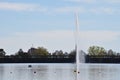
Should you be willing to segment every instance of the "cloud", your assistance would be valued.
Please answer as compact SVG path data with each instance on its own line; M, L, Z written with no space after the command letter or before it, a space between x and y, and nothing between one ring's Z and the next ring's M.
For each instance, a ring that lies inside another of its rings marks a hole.
M67 1L72 2L76 2L89 3L96 3L96 0L64 0Z
M113 14L120 13L119 9L117 9L109 7L95 7L97 8L91 7L88 8L84 6L69 6L59 7L53 8L55 7L49 7L49 8L46 6L41 6L37 4L23 3L6 2L0 2L0 10L4 10L15 11L19 12L23 11L36 12L46 12L47 14L51 13L51 14L55 13L58 14L69 13L73 12L71 13L78 11L78 12L83 14L86 13L90 13L94 14L92 13L97 14ZM80 2L84 2L87 3L85 2L91 3L89 2L94 2L97 0L70 0L70 1L73 1L78 2L76 1ZM69 0L67 0L68 2Z
M91 4L102 3L109 3L107 4L111 3L109 4L113 3L111 4L116 4L120 3L120 0L99 0L101 1L97 0L63 0L68 2L72 2L79 3L77 2L81 3L85 3L89 4L93 3Z
M115 9L108 7L99 7L97 8L93 8L89 9L90 12L96 14L111 14L111 15L115 13L118 13L119 11Z
M38 11L42 12L46 11L46 8L36 4L30 4L20 3L16 3L4 2L0 2L0 10L6 10L19 11Z
M88 8L87 8L83 6L65 6L67 7L63 7L55 8L53 12L64 14L62 13L73 13L77 11L78 12L81 14L89 13L90 14L103 14L101 15L105 14L109 15L118 14L120 13L119 9L117 9L109 7L100 7L92 8L94 7Z
M4 38L0 38L0 45L1 43L0 47L5 49L5 52L6 50L8 54L14 53L18 51L18 49L22 48L25 52L26 51L32 46L33 43L34 47L42 46L48 49L48 51L53 52L56 50L61 50L69 52L69 51L73 50L75 45L73 44L75 44L74 35L74 31L70 30L57 30L55 31L50 31L34 32L19 32L18 34L18 32L13 35L13 36ZM79 40L80 48L84 50L88 49L89 46L94 45L101 45L105 46L107 42L108 43L111 44L113 41L113 43L117 40L119 40L120 32L108 31L81 31L80 33ZM111 46L114 47L116 46Z
M85 40L91 41L95 41L106 42L110 42L115 40L119 37L117 36L120 36L120 33L119 32L109 31L83 31L85 32L81 32L81 38Z
M16 36L23 37L27 37L28 35L29 38L32 37L38 38L39 37L42 39L50 40L57 39L64 39L62 40L67 39L74 38L74 31L67 30L69 31L65 30L59 30L57 31L51 31L41 32L27 33L16 33ZM116 40L120 34L119 32L109 31L82 31L78 34L81 34L79 35L80 39L84 40L88 41L86 40L91 41L96 41L107 42Z
M114 3L117 4L115 3L120 3L120 0L104 0L105 2L110 3Z
M84 8L80 6L67 6L65 7L56 8L55 7L54 12L61 13L67 13L79 11L77 12L81 13L85 13L86 12Z
M103 14L101 15L106 14L111 15L116 14L120 14L120 12L119 8L115 5L113 4L119 4L120 2L120 0L64 0L65 2L78 3L75 5L79 5L77 4L81 3L83 4L79 4L82 6L77 6L73 7L75 6L70 7L70 6L66 8L67 7L62 8L61 11L64 10L62 11L70 12L71 10L71 12L76 10L81 11L79 12L84 14L85 13L99 14ZM111 5L112 3L112 7Z

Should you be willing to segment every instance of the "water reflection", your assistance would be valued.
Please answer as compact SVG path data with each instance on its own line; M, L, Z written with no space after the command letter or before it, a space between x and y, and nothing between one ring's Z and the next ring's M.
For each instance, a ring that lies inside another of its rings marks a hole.
M57 80L55 79L60 80L74 80L74 75L75 77L74 72L74 66L67 64L69 65L55 65L51 67L49 67L48 71L49 69L48 75L50 78L50 80ZM51 74L49 74L50 72ZM72 69L72 67L73 67L73 68ZM51 72L52 72L53 73L51 73Z
M0 64L0 80L76 80L76 73L74 72L75 68L75 64ZM119 80L120 76L119 77L120 71L120 65L112 64L80 64L80 68L78 69L80 69L79 80ZM31 65L31 67L28 66Z
M88 73L89 71L89 79L92 80L97 80L95 79L99 80L103 79L101 80L105 79L106 74L104 73L107 73L107 68L101 65L90 65L88 71L89 69ZM93 77L93 75L94 75L94 76Z
M95 79L100 80L118 80L120 78L118 74L120 73L120 72L117 71L120 71L120 69L117 67L120 66L120 65L106 64L101 64L97 65L99 64L95 64L93 65L89 65L88 71L89 79L90 80L97 80Z
M74 65L72 64L8 64L2 65L1 63L0 72L0 80L67 80L65 79L71 80L75 80L73 79L74 73L71 71L73 71ZM31 65L31 67L28 66Z
M4 67L2 66L0 66L0 78L3 79L4 69Z

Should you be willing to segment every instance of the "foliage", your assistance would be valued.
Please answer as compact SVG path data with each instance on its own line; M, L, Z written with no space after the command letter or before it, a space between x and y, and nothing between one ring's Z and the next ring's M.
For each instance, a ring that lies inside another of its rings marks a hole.
M69 53L69 57L75 58L76 54L76 51L74 50Z
M39 57L37 58L42 57L46 57L50 54L49 53L46 48L42 47L37 47L39 48L32 48L28 50L28 54L30 54L33 58L36 57L36 58Z
M65 54L64 54L62 50L57 50L51 54L54 56L52 57L63 58ZM67 53L66 52L66 54L67 54Z
M95 46L91 46L90 48L89 46L88 53L90 55L106 55L106 51L103 47Z
M61 50L57 50L51 54L48 52L46 48L42 47L34 48L33 47L29 49L28 52L25 52L21 49L18 50L18 52L12 55L6 55L6 51L5 53L4 49L0 49L0 58L4 58L2 57L9 58L75 58L76 56L76 51L74 50L69 53L65 52L65 53ZM100 56L98 57L103 56L119 56L120 58L120 53L117 53L115 52L111 49L107 51L102 47L98 46L90 46L88 50L88 55L93 56ZM82 53L84 53L83 50ZM82 55L81 53L80 57ZM86 53L85 55L87 55Z
M38 55L46 56L50 54L49 53L46 48L42 47L39 47L37 48L35 53Z

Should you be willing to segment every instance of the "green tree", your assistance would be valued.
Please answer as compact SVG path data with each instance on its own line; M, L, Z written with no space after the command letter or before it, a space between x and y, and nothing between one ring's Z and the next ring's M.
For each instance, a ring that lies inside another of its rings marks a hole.
M103 47L95 46L91 46L90 48L89 46L88 53L90 55L106 55L106 51Z
M37 47L39 48L32 48L28 50L28 54L30 54L32 58L47 57L49 54L49 53L46 48L42 47Z
M38 47L35 52L37 55L46 56L50 55L49 54L49 53L46 48L42 47Z

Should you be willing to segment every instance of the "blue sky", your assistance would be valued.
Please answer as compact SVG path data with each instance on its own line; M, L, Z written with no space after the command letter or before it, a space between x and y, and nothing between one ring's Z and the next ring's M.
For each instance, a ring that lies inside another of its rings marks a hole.
M102 46L103 47L108 50L108 49L112 49L117 52L120 52L120 47L119 43L120 37L120 21L119 23L120 17L120 1L118 0L66 0L17 0L0 0L0 30L1 28L0 35L0 48L4 48L8 55L9 54L13 54L19 50L21 48L25 51L27 51L32 45L32 43L34 47L42 46L48 49L49 52L53 52L56 50L61 50L69 52L74 49L74 42L75 44L74 36L75 22L75 18L74 14L76 10L77 10L79 14L80 32L79 38L80 42L79 44L80 46L79 48L87 52L88 47L94 45Z

